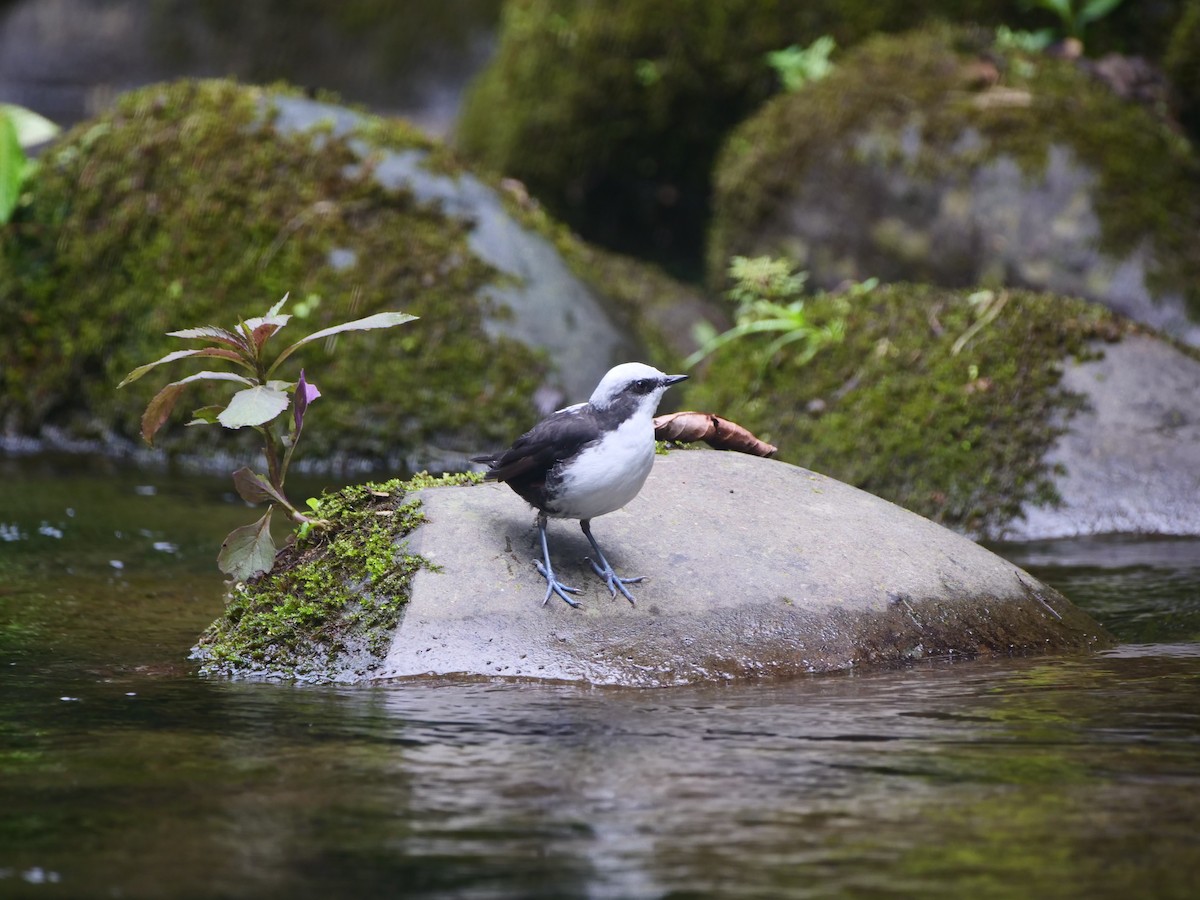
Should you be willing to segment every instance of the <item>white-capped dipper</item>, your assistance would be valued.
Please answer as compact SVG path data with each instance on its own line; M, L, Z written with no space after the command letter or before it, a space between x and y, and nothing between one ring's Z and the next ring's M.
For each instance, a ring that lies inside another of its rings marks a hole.
M622 508L638 494L652 467L655 454L653 417L666 388L686 379L687 375L668 375L643 363L625 363L612 368L601 380L588 401L556 411L515 441L508 450L489 456L474 457L473 461L490 465L485 477L505 483L537 509L543 560L535 563L548 584L543 606L554 592L573 608L579 605L568 595L579 591L556 580L551 563L546 534L547 518L577 518L599 561L588 559L615 598L618 589L632 604L636 601L625 585L641 581L644 577L618 578L592 534L589 520Z

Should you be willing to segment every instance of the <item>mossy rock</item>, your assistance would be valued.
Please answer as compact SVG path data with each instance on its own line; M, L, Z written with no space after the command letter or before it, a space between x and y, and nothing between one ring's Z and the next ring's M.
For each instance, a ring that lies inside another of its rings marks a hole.
M823 0L802 3L755 0L567 0L515 0L505 5L497 54L467 94L457 130L457 144L470 157L526 183L533 194L588 239L695 274L700 271L712 165L722 137L777 89L777 77L765 62L766 53L831 34L844 48L877 31L895 31L935 17L1016 25L1041 22L1038 15L1026 15L1017 2L941 0L858 2Z
M430 562L408 549L408 535L426 519L417 491L430 487L464 486L482 480L477 475L450 475L433 478L423 473L411 479L355 485L321 497L316 511L329 525L296 538L278 554L273 571L232 586L223 614L203 633L192 653L206 674L277 676L307 680L358 680L382 665L411 592L412 577Z
M1180 121L1193 137L1200 136L1200 0L1192 0L1187 7L1185 13L1172 33L1164 64L1164 68L1174 87L1178 99Z
M465 170L449 151L404 124L270 90L214 81L153 86L124 95L110 112L73 130L45 155L13 222L0 232L4 265L0 278L0 433L9 436L56 436L62 444L94 439L117 449L131 447L145 402L169 376L148 377L119 392L114 388L127 371L182 345L166 331L205 324L227 325L261 312L290 291L293 337L382 310L398 309L421 317L400 330L341 335L336 348L315 344L294 356L285 379L303 367L324 393L305 433L304 460L446 464L520 432L542 408L585 396L610 364L641 355L669 364L671 339L645 323L700 300L657 273L582 246L537 209ZM167 429L161 443L197 457L228 447L242 455L254 442L237 443L221 428ZM197 389L192 409L214 401Z
M824 294L812 298L805 309L814 327L842 317L845 321L845 339L821 350L807 365L798 366L786 350L769 359L762 356L769 339L747 338L732 342L713 356L705 374L690 381L683 402L691 408L717 410L779 447L779 457L857 486L943 524L985 536L998 536L1025 510L1057 502L1056 473L1045 457L1080 400L1059 386L1065 359L1093 354L1093 340L1116 339L1132 326L1099 306L1079 300L1015 290L970 294L926 286L892 285L850 299Z
M763 253L793 257L822 286L873 276L889 281L922 281L950 286L1013 285L1087 297L1192 342L1200 342L1200 166L1190 144L1144 108L1120 99L1073 63L996 48L991 32L941 28L872 40L844 57L830 78L774 100L729 136L716 173L715 214L709 250L710 279L719 283L730 255Z
M614 565L649 576L636 586L637 604L612 598L585 558L591 551L575 523L553 524L549 543L556 573L577 589L578 607L542 602L546 584L532 562L542 554L529 508L504 484L446 487L444 479L353 488L324 499L321 510L336 521L328 534L304 539L278 559L273 574L234 588L226 611L205 634L195 652L205 673L344 681L455 676L530 679L654 687L896 665L920 660L1085 650L1107 646L1112 640L1097 623L1053 590L977 544L869 494L798 467L735 453L696 451L659 457L642 493L628 507L596 522Z

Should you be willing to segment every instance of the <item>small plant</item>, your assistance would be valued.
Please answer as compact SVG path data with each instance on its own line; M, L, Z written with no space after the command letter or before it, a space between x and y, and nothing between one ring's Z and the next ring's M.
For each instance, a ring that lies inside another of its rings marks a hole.
M1083 31L1088 25L1111 14L1124 0L1025 0L1025 8L1040 8L1050 12L1059 18L1064 36L1082 40Z
M1032 54L1043 53L1054 41L1055 35L1053 29L1041 29L1037 31L1015 30L1003 25L996 27L996 46L1003 50L1014 50Z
M261 475L244 466L232 474L237 493L250 504L269 503L266 513L255 523L235 529L224 541L217 561L221 571L240 581L272 570L276 549L270 530L272 512L278 504L304 532L324 526L323 521L302 511L285 496L285 479L300 437L309 405L321 395L315 384L308 382L303 368L296 383L274 378L281 364L303 345L344 332L389 328L412 321L417 317L400 312L386 312L319 330L282 349L272 360L267 351L269 342L292 318L282 311L287 295L263 315L240 322L234 330L209 325L167 333L172 337L205 342L211 346L176 351L131 371L117 388L131 384L159 365L187 358L215 358L233 364L241 372L203 371L166 385L150 401L141 419L141 436L151 445L188 385L203 381L230 382L240 387L225 404L202 407L194 411L189 426L218 424L229 429L254 428L262 437L268 475ZM309 501L310 512L316 513L316 506ZM290 405L292 416L284 416Z
M763 351L764 367L784 346L803 341L805 346L795 359L795 365L805 365L825 346L843 341L845 333L845 317L840 315L823 324L813 324L806 315L804 292L807 272L794 272L789 260L766 257L749 258L738 256L732 258L728 272L734 284L726 295L737 304L734 327L719 334L708 324L698 327L696 336L702 347L685 362L689 368L726 344L750 335L774 333L778 335ZM852 286L846 294L860 297L878 284L875 278Z
M14 105L0 104L0 226L7 224L12 218L20 198L22 188L36 167L36 161L28 158L25 152L26 148L50 139L59 132L58 126L34 112Z
M824 35L805 48L793 45L781 50L771 52L766 55L766 61L778 74L785 90L792 92L798 91L806 84L823 79L834 69L829 57L836 48L836 41L830 36Z

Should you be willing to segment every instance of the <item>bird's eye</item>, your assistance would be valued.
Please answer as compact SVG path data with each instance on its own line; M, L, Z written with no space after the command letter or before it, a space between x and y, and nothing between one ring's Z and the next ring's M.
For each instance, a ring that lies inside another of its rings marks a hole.
M648 393L654 389L655 385L653 379L641 379L637 381L635 386L638 392L643 393Z

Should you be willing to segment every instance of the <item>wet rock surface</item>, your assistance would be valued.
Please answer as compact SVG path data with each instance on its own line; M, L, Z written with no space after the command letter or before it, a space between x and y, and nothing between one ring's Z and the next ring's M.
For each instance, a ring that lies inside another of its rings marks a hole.
M600 684L655 686L754 676L819 672L953 655L1008 654L1103 647L1109 638L1095 621L1036 579L968 539L869 494L802 468L730 453L686 451L659 458L643 492L626 509L594 521L593 531L619 574L649 576L633 589L639 605L612 598L584 560L590 548L574 521L551 523L552 560L562 581L582 589L580 609L571 609L556 598L543 607L544 583L532 564L539 554L533 514L506 486L492 484L466 489L428 489L421 494L428 521L412 535L408 549L429 559L438 569L421 571L385 662L370 678L457 674L585 681Z

